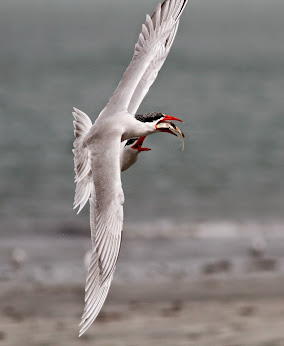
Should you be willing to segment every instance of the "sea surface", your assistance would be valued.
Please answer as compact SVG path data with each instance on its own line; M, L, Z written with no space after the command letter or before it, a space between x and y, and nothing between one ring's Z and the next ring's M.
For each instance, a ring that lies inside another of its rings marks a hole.
M141 154L136 165L123 174L123 186L125 194L125 221L134 224L168 222L176 223L211 222L283 222L284 214L284 6L283 0L242 0L234 1L191 0L181 19L181 25L171 52L156 81L141 106L139 112L158 111L185 119L181 126L186 136L185 151L181 151L181 143L175 137L162 134L149 136L144 144L153 150ZM72 209L74 191L72 147L73 138L72 107L77 107L87 113L94 121L112 94L131 58L146 13L152 13L158 1L153 0L135 1L61 0L57 1L15 0L2 0L0 4L0 208L1 225L13 225L18 222L23 230L33 224L87 222L88 206L78 217ZM9 232L9 227L2 228L3 232Z

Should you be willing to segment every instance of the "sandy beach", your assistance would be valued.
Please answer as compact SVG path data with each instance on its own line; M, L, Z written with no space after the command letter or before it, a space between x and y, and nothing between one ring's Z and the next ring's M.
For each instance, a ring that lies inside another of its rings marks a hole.
M31 346L72 345L126 346L155 345L230 346L284 346L284 286L283 263L284 255L282 237L271 237L263 254L252 255L248 250L249 239L240 234L230 237L212 237L176 238L166 237L133 239L125 237L118 267L110 294L97 320L84 336L78 339L78 325L82 311L85 274L83 258L90 245L88 237L80 235L64 236L30 234L22 238L9 236L3 238L0 246L1 270L0 300L1 304L0 316L1 322L0 333L1 345L27 345ZM20 244L27 254L25 263L16 266L11 257L12 250Z
M79 338L77 337L78 325L82 308L82 297L83 287L73 286L60 286L49 288L34 285L28 288L10 287L1 290L1 328L0 333L1 345L34 345L38 346L57 345L98 345L102 346L111 345L178 345L255 346L284 346L284 311L283 296L268 293L264 296L242 296L231 295L229 286L234 286L230 282L227 287L227 294L223 297L216 298L212 297L197 299L189 293L181 296L177 293L175 284L168 282L162 286L153 288L153 292L148 288L141 300L141 291L136 300L129 300L124 297L129 291L131 297L136 287L126 287L120 288L115 286L98 319L86 334ZM165 289L173 293L167 295L167 300L160 293L160 299L156 299L161 289ZM271 285L283 285L284 281L272 280ZM119 293L123 288L124 293L122 298ZM258 281L256 285L260 285L264 282ZM254 285L249 285L252 290Z

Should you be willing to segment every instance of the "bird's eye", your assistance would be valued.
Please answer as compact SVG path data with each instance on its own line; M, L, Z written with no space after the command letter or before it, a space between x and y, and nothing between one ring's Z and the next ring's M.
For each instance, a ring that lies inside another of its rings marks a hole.
M126 146L134 144L137 139L138 141L138 138L132 138L128 140L127 141L125 145Z

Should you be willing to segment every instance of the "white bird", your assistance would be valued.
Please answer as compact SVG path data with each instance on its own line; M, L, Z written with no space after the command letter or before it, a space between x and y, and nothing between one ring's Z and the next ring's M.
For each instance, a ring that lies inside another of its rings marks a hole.
M158 112L149 113L141 115L135 115L139 106L155 79L168 54L176 34L180 17L186 5L189 0L166 0L158 5L152 17L146 15L146 23L142 25L142 30L134 50L134 55L119 84L113 95L93 125L87 120L78 127L74 122L76 139L74 143L74 159L77 184L89 174L91 166L92 183L94 187L90 186L81 201L80 206L84 203L84 199L90 192L90 218L91 234L93 249L86 282L85 293L85 306L81 321L80 337L90 326L100 311L108 293L115 269L120 249L123 220L123 210L124 196L121 184L121 142L134 137L143 137L159 131L174 134L167 122L173 120L181 121L180 119ZM180 133L183 138L182 132L176 127L174 131ZM75 111L74 118L78 110Z
M142 147L142 145L146 137L147 136L143 136L143 137L129 139L126 141L121 142L121 151L120 160L121 172L122 172L130 168L136 162L138 158L138 154L144 151L150 151L151 149L146 147Z
M72 150L74 154L75 178L76 187L73 208L75 209L79 206L78 213L79 213L89 199L94 185L92 181L92 173L90 160L84 160L84 156L81 156L81 150L82 148L81 141L92 125L91 121L85 113L75 108L73 113L74 119L73 123L74 127L74 134L76 138L74 142L74 149ZM144 151L150 151L151 149L142 147L144 141L146 137L133 138L121 142L120 147L120 166L122 172L131 167L137 160L138 154Z

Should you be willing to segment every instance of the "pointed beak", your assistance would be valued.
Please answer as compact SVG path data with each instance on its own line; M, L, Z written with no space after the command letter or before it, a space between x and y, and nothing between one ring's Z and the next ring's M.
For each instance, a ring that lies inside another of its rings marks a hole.
M147 136L142 136L144 137L140 137L138 140L131 148L140 151L138 152L143 151L148 151L152 149L148 148L142 148L142 145L146 137Z
M177 136L173 131L170 131L174 128L172 127L176 128L176 126L172 123L170 123L172 125L164 125L169 123L171 121L179 121L183 123L185 122L180 119L169 115L164 115L166 116L155 125L156 129L161 132L166 132L171 134ZM180 129L177 127L179 130L180 131L176 131L176 129L174 129L174 131L179 133L180 134L184 137L184 136Z
M164 116L166 117L159 122L172 121L179 121L183 123L185 122L180 119L179 118L168 115L166 115Z

